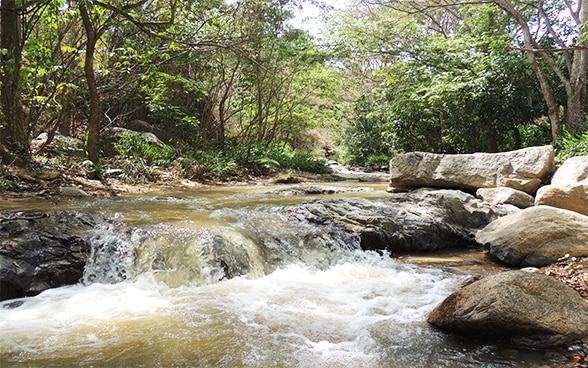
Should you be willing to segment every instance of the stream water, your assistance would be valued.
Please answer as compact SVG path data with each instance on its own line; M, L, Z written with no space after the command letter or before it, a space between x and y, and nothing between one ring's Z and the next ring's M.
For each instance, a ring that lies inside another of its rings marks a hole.
M94 251L81 284L46 291L37 296L0 303L0 367L391 367L527 367L556 366L565 361L561 354L512 350L508 347L464 339L435 330L426 323L427 314L473 272L490 272L491 268L476 261L459 262L453 255L420 264L417 256L402 260L359 250L354 236L331 234L311 225L293 222L285 215L288 207L317 196L286 196L268 193L274 188L256 186L153 193L146 195L64 202L57 205L40 201L0 203L0 209L70 209L103 213L125 226L105 226L96 230L93 241ZM367 191L332 195L374 197L386 195L383 184L371 184ZM338 183L339 187L354 186L358 183Z

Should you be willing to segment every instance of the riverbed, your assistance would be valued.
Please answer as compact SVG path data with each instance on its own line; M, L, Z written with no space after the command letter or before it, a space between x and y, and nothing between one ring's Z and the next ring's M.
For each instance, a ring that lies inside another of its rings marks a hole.
M352 235L334 235L309 225L293 224L285 214L288 207L328 194L310 195L286 195L275 187L257 185L156 192L105 199L64 200L58 203L37 200L0 202L1 210L41 210L64 209L103 213L118 223L96 229L94 251L81 284L44 291L39 296L0 302L0 367L364 367L535 367L560 365L566 361L562 354L516 350L506 346L452 336L430 327L426 321L427 314L472 274L498 272L497 266L486 260L481 251L453 251L430 255L406 255L397 259L385 254L361 251ZM376 198L386 195L385 184L366 184L359 190L357 181L324 185L354 191L331 194L327 196ZM219 234L239 245L238 252L233 253L230 245L219 241ZM218 253L236 264L218 263Z

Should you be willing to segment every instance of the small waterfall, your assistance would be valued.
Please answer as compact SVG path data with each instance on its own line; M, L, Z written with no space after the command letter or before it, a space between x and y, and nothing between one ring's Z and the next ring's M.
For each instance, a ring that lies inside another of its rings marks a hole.
M219 220L220 225L200 229L195 223L190 226L165 223L157 224L145 229L129 229L121 224L106 226L96 229L91 239L92 251L86 266L83 283L114 283L132 279L143 273L153 273L161 281L173 287L189 284L204 285L240 276L258 278L270 273L278 267L299 262L321 270L336 263L342 258L340 253L359 249L359 240L355 234L323 226L317 226L291 216L282 206L260 209L223 209L214 211L211 216Z

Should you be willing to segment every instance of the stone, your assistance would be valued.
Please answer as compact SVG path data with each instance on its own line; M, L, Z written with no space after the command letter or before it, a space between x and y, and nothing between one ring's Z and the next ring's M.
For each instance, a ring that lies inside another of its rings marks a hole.
M91 247L86 235L98 222L104 220L98 215L92 215L69 211L41 212L15 212L3 213L0 217L0 300L10 299L36 295L47 289L77 283L82 278L86 262L90 254Z
M551 184L556 185L565 185L588 184L588 156L575 156L577 157L572 157L564 161L562 165L557 169L552 178Z
M394 253L416 251L431 251L450 248L477 246L474 238L477 231L499 217L506 215L506 211L479 200L464 192L452 190L434 190L422 189L413 192L392 194L386 197L373 199L345 198L320 199L308 202L294 209L294 217L304 219L312 223L330 226L357 234L360 239L361 248L365 250L384 250Z
M527 208L533 206L535 201L534 197L522 191L512 188L503 187L499 188L481 188L476 191L476 197L484 201L495 205L500 204L508 204L513 205L519 208Z
M548 206L534 206L498 219L479 231L476 236L476 241L488 247L491 254L509 265L527 267L540 267L553 263L567 254L571 256L588 256L588 216L581 215L575 212Z
M472 191L482 188L508 187L520 190L530 194L535 192L541 183L552 173L554 166L554 150L552 146L541 146L528 148L515 151L499 153L449 154L437 154L421 152L411 152L394 157L390 162L390 187L400 189L411 189L430 186L435 187L452 188Z
M577 292L562 283L544 274L519 271L507 271L478 280L453 293L431 312L428 317L428 323L441 329L467 337L502 339L518 347L538 349L547 349L566 346L579 339L588 337L588 305Z
M544 205L551 206L576 212L584 215L588 215L588 194L587 196L588 185L571 185L567 186L555 185L548 185L538 189L535 201L535 205Z
M562 165L554 174L550 185L539 188L535 200L535 205L547 205L565 209L588 215L588 156L578 156L567 159Z
M142 120L136 119L132 120L127 123L127 129L138 132L143 132L154 133L154 129L152 125Z
M65 197L80 198L89 196L85 191L76 187L61 187L59 191L60 194Z

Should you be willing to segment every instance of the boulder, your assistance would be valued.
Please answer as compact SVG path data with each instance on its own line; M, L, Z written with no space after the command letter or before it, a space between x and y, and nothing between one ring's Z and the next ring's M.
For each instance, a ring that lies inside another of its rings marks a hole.
M556 185L563 185L588 184L588 156L576 156L568 159L559 167L552 177L551 184Z
M568 186L552 185L548 185L538 189L535 201L535 205L542 205L551 206L576 212L584 215L588 215L588 185L573 185Z
M512 188L503 187L499 188L481 188L476 191L476 197L486 202L493 204L508 204L513 205L519 208L527 208L534 205L534 197L522 191Z
M567 159L555 173L551 181L551 185L544 186L538 190L535 201L535 205L547 205L570 210L586 215L588 215L588 156L578 156Z
M63 211L59 212L36 213L32 212L13 212L1 214L0 219L0 300L16 298L35 295L47 289L79 282L82 277L85 265L91 250L90 244L86 237L86 232L94 227L100 217L74 212Z
M154 129L152 125L142 120L135 119L130 121L127 124L127 129L138 132L143 132L154 133Z
M423 189L412 192L391 194L387 197L374 199L344 198L320 199L303 204L293 210L293 216L318 224L333 226L358 234L362 249L369 250L385 250L393 253L413 251L430 251L456 247L478 246L474 239L476 232L497 218L506 215L506 211L479 200L464 192L452 190L434 190Z
M390 189L409 189L428 186L460 189L472 191L481 188L510 187L529 193L534 193L542 182L552 171L554 167L554 150L552 146L542 146L501 153L482 153L449 155L420 152L411 152L394 157L390 162Z
M553 263L567 254L571 256L588 256L588 216L581 215L575 212L548 206L535 206L501 218L491 223L477 233L476 240L480 243L489 247L491 254L509 265L539 267Z
M59 192L62 196L67 197L77 198L88 197L89 195L83 190L79 188L75 187L63 186L65 187L60 187Z
M434 326L464 336L480 338L503 338L515 346L538 349L561 347L569 344L578 339L588 337L588 305L577 292L555 279L540 273L532 273L521 271L510 271L480 279L466 286L451 295L432 311L428 317L428 322Z

